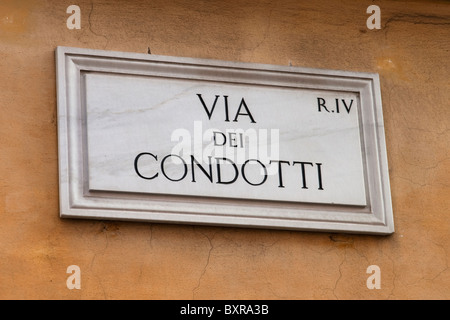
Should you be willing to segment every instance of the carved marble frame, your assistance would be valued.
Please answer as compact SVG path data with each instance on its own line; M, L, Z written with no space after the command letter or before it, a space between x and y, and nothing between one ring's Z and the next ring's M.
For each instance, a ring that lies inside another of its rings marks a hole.
M269 65L186 58L63 47L57 47L56 52L58 132L60 213L61 218L86 218L112 220L146 221L161 223L178 223L207 225L318 231L375 234L386 235L394 232L394 228L379 78L378 74ZM360 100L360 125L368 204L364 207L249 200L228 199L112 192L89 190L86 180L87 172L85 117L82 109L83 94L80 80L82 73L91 71L144 76L161 76L182 79L196 79L240 83L353 92L358 93Z

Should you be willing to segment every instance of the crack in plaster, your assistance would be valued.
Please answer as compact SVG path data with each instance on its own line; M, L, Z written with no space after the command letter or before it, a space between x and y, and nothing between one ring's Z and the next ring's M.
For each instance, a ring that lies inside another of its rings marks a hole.
M389 30L391 23L396 22L401 22L408 23L416 25L433 25L437 26L450 25L450 18L444 16L442 17L430 15L416 14L406 14L398 13L387 19L384 25L385 35L386 40L387 38L387 34Z
M107 224L103 221L100 222L102 226L101 233L104 233L106 242L104 248L100 251L102 252L96 252L93 257L89 266L91 270L98 255L104 255L109 246L108 229L108 228ZM99 276L96 272L92 272L92 274L97 280L99 285L102 290L104 298L105 299L107 299L107 296L106 291Z
M210 247L209 249L207 258L206 263L200 276L198 280L197 285L192 291L193 299L195 298L195 292L200 288L201 282L202 279L205 274L210 262L211 254L211 253L214 248L213 244L212 243L212 238L211 238L207 235L201 232L200 233L208 239Z
M339 299L337 295L336 296L336 291L338 284L342 277L342 273L341 268L344 263L345 261L346 263L346 249L344 252L344 257L340 264L339 265L339 276L335 283L335 285L332 291L333 294L338 301Z
M392 288L390 292L387 297L387 301L388 300L392 297L396 295L394 295L394 290L396 289L395 284L395 280L396 282L397 275L395 271L395 263L393 259L388 255L383 252L384 255L391 261L392 267L392 275L393 273L392 282Z
M272 20L273 9L271 9L269 15L267 26L262 39L263 40L259 41L252 50L252 53L251 60L253 60L253 56L255 52L267 39L268 38L271 26Z
M105 35L99 34L95 32L92 28L92 25L91 16L94 9L94 4L95 3L91 2L91 9L89 13L88 19L88 23L90 32L96 36L101 37L103 37L106 41L105 45L103 49L106 49L107 45L108 47L109 40Z

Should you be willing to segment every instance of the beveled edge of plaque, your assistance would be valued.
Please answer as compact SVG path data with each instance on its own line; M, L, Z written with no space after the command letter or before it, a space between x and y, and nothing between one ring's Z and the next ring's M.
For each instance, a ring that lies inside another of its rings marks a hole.
M331 70L191 58L187 58L64 47L57 47L56 51L59 175L60 217L158 222L169 223L243 227L388 235L394 233L394 228L379 78L378 74L374 73ZM302 203L298 204L269 201L205 198L181 196L154 196L101 191L96 193L85 189L84 176L88 168L84 156L86 148L83 141L84 130L81 103L80 74L88 71L95 71L133 75L151 75L189 79L232 82L237 83L273 85L297 88L358 92L360 99L360 124L368 203L366 207L339 206Z

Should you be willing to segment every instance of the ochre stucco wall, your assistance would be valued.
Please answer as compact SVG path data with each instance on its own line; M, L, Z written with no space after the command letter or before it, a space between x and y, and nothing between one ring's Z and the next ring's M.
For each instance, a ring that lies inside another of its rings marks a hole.
M450 299L449 249L450 245L450 3L446 1L247 1L95 0L91 1L1 0L0 8L0 299L348 299ZM380 73L391 188L396 232L391 237L142 223L59 219L58 186L55 64L54 51L57 45L146 53L150 47L152 54L369 72ZM81 30L68 30L66 8L72 4L80 5L82 17ZM367 6L377 4L381 9L381 30L370 30L366 28ZM69 290L66 286L68 265L78 265L81 269L81 290ZM378 265L381 269L381 290L369 290L366 286L368 265Z

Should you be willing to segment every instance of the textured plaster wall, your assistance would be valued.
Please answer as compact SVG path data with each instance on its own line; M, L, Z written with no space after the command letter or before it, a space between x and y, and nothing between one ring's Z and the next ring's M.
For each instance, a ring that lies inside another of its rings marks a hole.
M169 0L95 1L1 0L0 9L0 298L25 299L245 299L450 299L450 293L450 51L450 1L256 1L220 0L175 1ZM149 48L155 54L357 71L378 72L380 76L396 233L389 237L320 233L83 220L60 220L58 206L58 187L55 64L54 51L57 45L146 53ZM68 30L66 8L72 4L80 5L82 18L81 30ZM367 6L377 4L381 9L381 30L370 30L366 28ZM69 290L66 286L68 265L78 265L81 269L81 290ZM381 290L368 290L366 268L374 264L381 268Z

